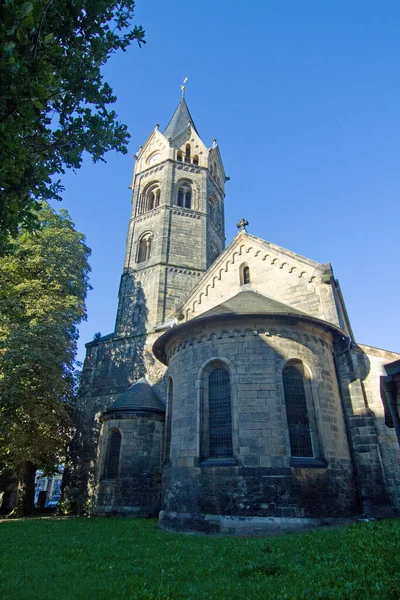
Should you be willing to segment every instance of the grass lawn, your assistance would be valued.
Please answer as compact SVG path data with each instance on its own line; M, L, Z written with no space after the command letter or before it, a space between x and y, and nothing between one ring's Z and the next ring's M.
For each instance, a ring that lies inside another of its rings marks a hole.
M400 520L356 524L341 528L283 535L278 537L229 538L169 533L159 529L156 521L121 519L58 519L50 518L0 523L0 599L67 599L152 599L156 600L191 599L269 599L305 599L400 600Z

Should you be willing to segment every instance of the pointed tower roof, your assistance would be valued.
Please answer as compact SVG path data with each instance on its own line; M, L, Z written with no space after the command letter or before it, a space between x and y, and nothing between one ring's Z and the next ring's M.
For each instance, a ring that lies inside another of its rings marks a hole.
M126 411L132 411L165 412L165 409L162 403L145 377L141 377L137 382L132 385L124 392L119 395L112 405L107 408L105 412Z
M192 118L186 102L184 98L182 98L177 107L174 113L163 134L167 138L174 138L187 128L189 120L198 135L199 135Z

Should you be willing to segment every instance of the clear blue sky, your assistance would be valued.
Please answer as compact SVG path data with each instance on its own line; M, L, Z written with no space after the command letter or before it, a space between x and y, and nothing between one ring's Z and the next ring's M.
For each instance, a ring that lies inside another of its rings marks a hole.
M216 136L230 181L226 187L226 235L228 244L236 233L235 223L242 215L250 221L249 232L320 262L331 262L340 282L357 341L400 352L399 325L400 278L398 274L399 256L400 126L399 111L400 5L398 0L302 0L230 2L226 0L193 2L170 0L137 0L135 22L145 27L147 43L142 49L135 47L110 59L103 72L117 95L116 111L132 135L128 156L109 154L107 164L94 165L87 158L81 170L65 175L64 204L92 249L92 290L87 301L89 320L82 325L79 358L84 359L84 345L98 330L104 335L113 331L130 208L130 189L134 163L132 156L146 140L157 121L163 130L180 100L179 83L188 75L186 99L199 132L206 145Z

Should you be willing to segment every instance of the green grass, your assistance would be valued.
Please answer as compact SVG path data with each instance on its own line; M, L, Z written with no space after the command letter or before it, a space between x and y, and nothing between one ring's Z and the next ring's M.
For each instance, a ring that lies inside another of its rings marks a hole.
M171 600L176 599L260 599L277 600L290 599L319 600L331 599L372 600L400 600L400 520L355 524L347 527L284 535L276 537L238 538L210 537L170 533L160 530L155 521L120 519L34 519L22 521L0 523L0 598L24 600L29 598L46 600L99 599Z

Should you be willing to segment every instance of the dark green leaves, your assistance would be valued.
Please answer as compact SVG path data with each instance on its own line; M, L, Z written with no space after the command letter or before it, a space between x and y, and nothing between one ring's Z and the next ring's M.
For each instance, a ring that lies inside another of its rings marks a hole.
M0 87L3 92L0 97L0 244L0 253L4 250L8 235L16 236L20 226L35 227L37 223L32 209L36 209L38 200L61 199L62 185L55 183L52 176L63 173L66 167L80 168L84 151L89 153L95 161L104 159L106 152L113 150L126 153L126 146L129 136L126 126L118 122L116 113L108 108L116 99L111 88L103 79L100 68L119 49L125 50L134 40L140 45L145 42L143 28L131 25L134 12L134 0L34 0L30 2L19 0L9 0L0 4Z

